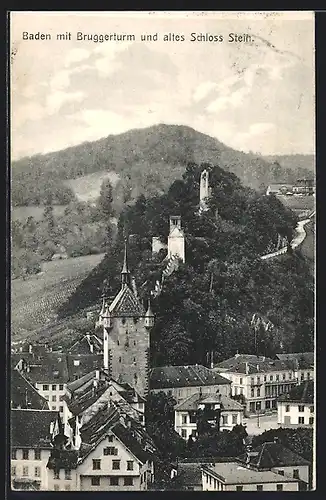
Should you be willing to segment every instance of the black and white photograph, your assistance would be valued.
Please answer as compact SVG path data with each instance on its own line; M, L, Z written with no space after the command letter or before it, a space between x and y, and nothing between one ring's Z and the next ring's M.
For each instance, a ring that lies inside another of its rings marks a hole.
M95 492L172 491L307 491L316 489L315 370L316 366L315 271L316 189L315 144L315 18L311 11L13 11L9 12L10 175L10 317L9 402L10 477L8 481L10 491Z

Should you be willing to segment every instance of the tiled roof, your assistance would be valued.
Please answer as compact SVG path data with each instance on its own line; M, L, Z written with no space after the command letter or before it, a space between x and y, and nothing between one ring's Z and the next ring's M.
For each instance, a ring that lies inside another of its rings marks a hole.
M67 367L68 371L69 381L72 381L76 379L76 377L80 378L92 371L101 369L103 366L103 355L99 354L67 354ZM75 361L79 363L77 367L75 364Z
M283 476L268 470L260 471L248 468L238 462L229 462L227 463L215 463L214 467L207 467L208 471L213 470L222 481L228 484L240 484L247 483L245 484L256 483L274 483L297 482L298 480L286 475Z
M308 380L292 388L290 392L282 395L278 398L279 401L283 401L303 403L314 404L314 380Z
M50 470L69 469L76 469L78 460L78 455L79 455L77 450L67 450L53 449L50 457L48 461L47 466Z
M239 403L231 398L224 395L218 396L208 395L202 395L199 393L195 393L179 404L175 407L175 411L194 411L198 409L198 403L221 403L221 409L225 411L243 411L243 406Z
M119 422L113 426L112 431L123 443L143 464L148 460L153 461L153 452L156 448L151 438L147 433L143 427L143 426L135 424L135 421L132 421L131 427L127 428Z
M194 462L196 463L179 463L177 467L177 472L176 483L180 488L191 487L202 487L202 464Z
M58 418L58 412L47 410L36 410L12 409L10 414L11 422L11 446L15 448L51 448L50 424Z
M84 335L73 344L68 350L69 354L101 354L103 350L103 342L100 338L93 334ZM93 352L91 352L91 346L93 346Z
M250 457L250 465L258 468L259 469L271 469L275 467L287 467L294 466L309 465L309 462L302 457L291 450L285 447L281 443L275 442L266 442L251 451L252 455ZM247 458L245 453L238 458L241 462L245 463Z
M170 388L177 387L206 386L226 384L230 384L230 381L216 372L201 365L192 365L188 366L166 366L153 368L150 373L150 389L157 389Z
M145 309L141 303L131 290L128 285L124 284L121 289L109 307L109 311L114 318L114 316L121 317L141 317L145 316Z
M23 359L27 362L30 371L24 372L25 376L33 383L67 383L69 379L66 356L65 354L52 352L44 354L41 356L23 355Z
M221 362L214 366L214 370L221 371L219 372L225 371L244 374L266 373L276 371L293 370L295 367L294 361L290 360L274 360L270 358L266 358L261 356L250 355L244 354L246 355L237 355Z
M11 408L30 409L44 410L49 409L48 403L46 399L42 397L32 384L16 369L12 369L11 372L11 393L10 391Z
M314 353L312 352L307 352L303 353L298 353L276 354L276 355L279 360L286 361L297 361L298 365L297 364L298 369L308 369L314 366Z

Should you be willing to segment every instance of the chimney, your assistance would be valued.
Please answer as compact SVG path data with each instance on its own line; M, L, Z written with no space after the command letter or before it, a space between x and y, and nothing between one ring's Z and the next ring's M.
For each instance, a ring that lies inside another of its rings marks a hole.
M259 372L259 364L256 365L257 372Z
M245 370L246 374L249 374L249 366L247 361L245 364Z
M94 348L92 343L90 343L90 351L93 355Z
M96 380L100 380L100 372L101 371L97 370L95 372L95 378Z
M264 357L266 356L262 356L262 361L264 362L266 358Z
M34 350L32 348L32 344L29 344L29 353L32 354L32 350Z

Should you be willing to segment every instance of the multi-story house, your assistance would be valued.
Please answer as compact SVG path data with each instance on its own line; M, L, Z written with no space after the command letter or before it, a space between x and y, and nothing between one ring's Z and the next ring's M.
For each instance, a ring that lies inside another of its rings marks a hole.
M297 383L295 368L295 364L291 361L287 361L275 360L261 356L242 354L237 354L233 357L214 366L214 370L232 382L231 390L233 396L237 396L244 401L245 408L247 413L252 413L261 412L277 408L277 399L281 394L288 393Z
M48 490L48 484L47 463L53 448L53 439L56 427L59 426L58 414L56 411L27 409L11 409L11 483L13 489L22 490Z
M11 369L11 388L10 393L11 409L25 409L50 410L48 402L26 378L17 369Z
M74 435L73 444L74 450L53 450L48 463L49 476L48 483L48 489L59 491L69 490L84 491L120 491L147 490L154 481L154 460L156 447L142 425L116 408L114 404L107 404L90 417L87 423L81 425L78 434Z
M284 394L278 398L278 425L281 427L313 427L315 415L314 404L314 384L313 380L306 380L306 381L293 388L288 394Z
M293 363L294 376L298 383L302 383L306 380L310 380L314 379L314 352L305 352L303 353L298 353L276 354L276 358L282 361Z
M201 418L204 418L210 425L214 426L220 430L230 430L236 425L242 425L243 413L243 405L224 395L211 395L196 393L186 399L175 407L175 419L174 430L186 440L191 436L196 437L199 431Z
M191 365L189 366L168 366L152 368L150 372L150 393L157 393L162 391L169 395L173 396L177 403L181 402L192 395L200 393L208 395L217 393L225 396L229 396L231 391L231 381L227 378L222 376L218 373L202 365Z

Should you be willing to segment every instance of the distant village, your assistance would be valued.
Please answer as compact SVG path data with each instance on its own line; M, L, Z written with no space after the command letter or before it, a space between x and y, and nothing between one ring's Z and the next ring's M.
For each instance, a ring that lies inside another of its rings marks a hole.
M163 393L175 399L173 432L187 442L198 438L200 420L203 414L209 424L221 431L243 426L249 432L244 454L226 459L210 457L207 461L179 460L170 464L170 476L178 490L201 491L298 491L311 489L311 472L313 464L276 441L267 442L254 449L249 437L254 433L270 428L269 421L277 428L314 428L314 353L277 354L274 359L254 354L239 353L216 364L212 359L208 366L199 365L150 367L150 339L155 320L151 305L152 298L159 296L165 277L174 271L180 261L185 262L185 240L180 215L170 215L170 232L167 244L154 237L152 243L153 254L166 245L168 249L165 270L148 299L144 308L129 268L127 240L121 265L121 286L112 300L104 296L93 322L104 331L102 337L91 332L78 339L66 351L50 349L47 345L25 343L11 353L11 482L13 490L84 491L142 491L155 489L159 449L147 429L146 408L148 396ZM287 195L314 194L314 185L305 180L294 186L280 186L278 192ZM207 210L207 199L210 195L208 172L203 171L200 180L200 213ZM275 186L269 186L266 194L275 193Z

